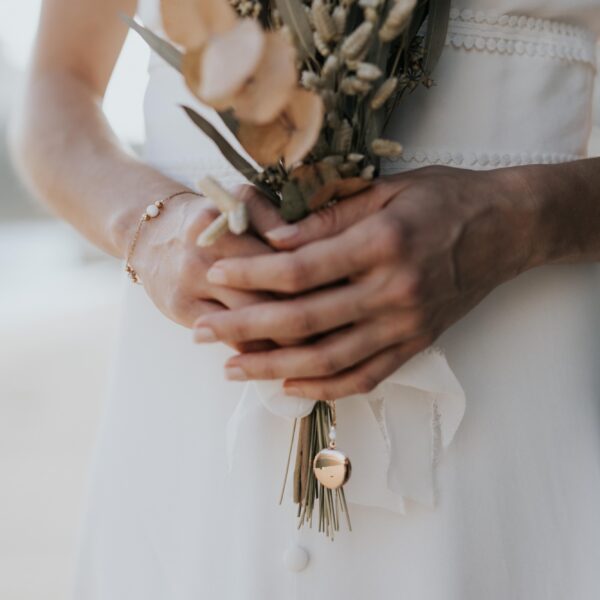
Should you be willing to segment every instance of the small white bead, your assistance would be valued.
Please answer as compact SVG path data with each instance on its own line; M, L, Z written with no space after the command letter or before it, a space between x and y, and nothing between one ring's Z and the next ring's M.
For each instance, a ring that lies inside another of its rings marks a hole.
M160 212L159 208L153 204L150 204L146 209L146 213L148 217L153 218L158 216Z
M332 426L329 431L329 439L333 441L336 440L336 431L335 427Z

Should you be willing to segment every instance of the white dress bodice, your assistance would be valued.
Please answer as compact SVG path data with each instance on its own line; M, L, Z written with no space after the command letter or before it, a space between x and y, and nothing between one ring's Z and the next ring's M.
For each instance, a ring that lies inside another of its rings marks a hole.
M438 477L439 502L435 510L412 504L404 515L362 504L352 506L353 533L340 535L332 545L314 530L296 530L294 505L276 506L290 433L287 423L255 404L238 439L240 452L231 474L226 469L226 430L244 386L223 380L222 365L229 352L223 346L193 346L189 332L164 318L138 285L127 287L119 352L93 468L89 507L82 534L76 600L307 600L362 600L369 597L428 600L595 600L600 596L597 569L600 559L600 324L600 277L596 265L545 267L527 273L495 290L474 310L444 334L439 342L467 397L466 414L447 453L440 458ZM600 28L600 0L466 0L453 8L446 45L434 75L435 87L417 90L401 104L386 132L405 146L403 157L383 165L385 174L431 164L480 169L532 163L555 163L585 156L591 123L596 41ZM241 180L206 137L189 122L179 105L188 104L212 116L189 95L176 72L152 56L145 105L147 136L143 157L157 169L190 186L207 173L230 185ZM159 31L158 0L141 0L139 12L146 25ZM346 406L338 406L340 446L344 443ZM355 445L364 442L357 431Z

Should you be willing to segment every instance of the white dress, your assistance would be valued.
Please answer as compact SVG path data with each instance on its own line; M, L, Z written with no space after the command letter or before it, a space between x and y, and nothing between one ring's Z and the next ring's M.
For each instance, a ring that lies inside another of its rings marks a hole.
M442 337L439 344L467 397L464 419L436 469L437 505L432 509L408 500L405 514L360 502L351 504L354 532L340 534L332 544L314 530L297 530L294 505L276 506L290 431L289 423L258 405L248 412L236 442L238 450L231 472L227 470L227 426L245 386L223 380L222 365L229 352L225 347L192 345L190 332L166 320L146 297L142 287L128 286L112 391L106 407L93 468L89 505L83 529L75 597L79 600L362 600L367 597L415 600L598 600L600 593L600 277L596 265L539 267L500 287ZM447 43L435 75L436 87L418 91L404 104L387 132L407 148L402 158L385 166L386 173L432 164L481 169L532 163L555 163L585 156L591 121L596 35L600 30L600 0L467 0L452 10ZM170 176L191 185L208 172L227 184L239 181L214 148L188 121L177 104L192 102L174 72L157 58L152 58L146 99L147 161ZM139 11L148 26L158 28L156 0L146 0Z

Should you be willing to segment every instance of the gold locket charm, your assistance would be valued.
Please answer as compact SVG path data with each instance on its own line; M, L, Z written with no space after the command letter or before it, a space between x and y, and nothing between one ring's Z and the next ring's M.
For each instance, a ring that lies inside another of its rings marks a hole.
M342 452L333 447L329 447L322 450L316 454L313 464L313 469L316 479L325 487L331 489L336 489L341 487L349 480L351 473L351 464L349 458Z
M329 447L323 449L316 454L313 463L313 471L316 478L323 486L329 489L337 489L342 487L349 479L351 475L351 463L347 455L336 449L336 424L335 403L332 403L332 424L329 431Z

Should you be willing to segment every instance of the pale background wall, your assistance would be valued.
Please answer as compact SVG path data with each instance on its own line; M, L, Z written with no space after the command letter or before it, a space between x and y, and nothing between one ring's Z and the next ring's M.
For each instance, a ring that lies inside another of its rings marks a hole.
M10 169L4 139L11 105L18 101L15 91L20 84L35 26L39 0L0 0L0 600L57 600L67 598L71 578L77 525L82 509L87 468L107 382L118 317L120 289L128 284L115 261L107 260L64 225L48 217L43 210L30 201ZM111 122L124 141L135 144L142 140L141 104L145 77L146 48L136 39L129 39L116 73L105 105ZM594 140L594 152L600 155L600 134Z

